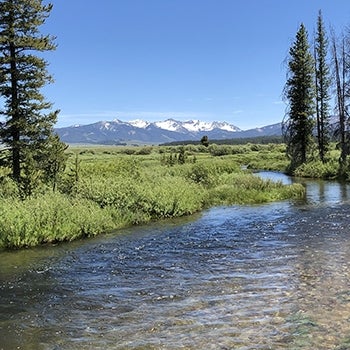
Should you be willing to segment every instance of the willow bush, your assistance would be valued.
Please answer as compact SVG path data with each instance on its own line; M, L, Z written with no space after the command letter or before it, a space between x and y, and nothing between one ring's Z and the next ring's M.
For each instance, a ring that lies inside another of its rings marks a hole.
M320 161L313 161L303 164L297 168L296 168L294 172L294 176L301 177L317 178L324 179L333 179L337 178L339 169L339 163L334 159L324 163Z

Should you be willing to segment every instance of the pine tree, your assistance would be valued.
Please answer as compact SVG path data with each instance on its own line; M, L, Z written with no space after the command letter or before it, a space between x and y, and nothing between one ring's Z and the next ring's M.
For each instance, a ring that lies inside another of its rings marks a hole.
M47 70L47 62L43 58L33 54L34 51L40 53L55 49L54 38L48 35L42 35L39 31L39 27L44 24L52 9L52 4L43 5L41 0L1 0L0 5L0 95L4 101L4 107L1 112L5 120L1 125L1 132L2 142L6 144L11 154L9 162L14 180L19 183L29 177L28 169L41 167L39 163L43 149L48 147L56 120L58 111L51 112L52 104L46 101L40 90L46 84L53 81Z
M201 138L200 142L203 146L208 147L209 145L209 140L207 135L205 135Z
M316 114L317 132L318 148L320 160L324 163L329 146L330 139L329 130L329 112L330 108L329 103L330 98L329 93L330 86L331 84L329 68L327 61L328 41L323 22L321 10L319 13L317 23L317 30L315 40L314 52L315 64L315 70Z
M184 146L180 146L179 150L178 159L178 164L185 164L186 160L186 155L185 148Z
M339 119L338 126L335 133L339 141L337 146L340 150L339 167L340 165L339 174L341 177L345 177L348 170L347 158L350 153L350 143L349 112L348 108L349 104L350 94L349 88L350 84L350 63L349 58L350 36L345 36L343 32L338 40L333 32L332 39L332 59L334 67L334 71L336 90L336 108Z
M288 69L287 81L284 90L285 97L288 101L288 109L283 124L283 132L287 146L287 153L290 158L290 172L292 172L299 166L307 161L312 143L312 132L314 124L313 118L314 110L314 98L315 94L314 83L314 63L308 41L308 35L304 25L302 23L296 35L295 41L289 50Z
M38 154L41 158L40 160L41 168L44 174L44 179L46 183L51 183L53 191L55 191L57 186L59 175L65 171L68 156L65 152L69 146L60 141L58 134L49 136L47 143L47 147L43 148L40 155Z

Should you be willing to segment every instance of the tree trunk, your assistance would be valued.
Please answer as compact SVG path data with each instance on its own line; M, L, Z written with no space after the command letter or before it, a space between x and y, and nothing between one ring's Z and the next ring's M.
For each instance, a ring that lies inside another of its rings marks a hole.
M20 152L20 147L19 143L20 139L19 121L20 117L19 112L19 105L17 83L18 85L18 75L16 63L16 56L15 45L12 43L10 43L11 74L11 109L12 113L11 118L11 126L12 144L13 142L12 151L12 174L15 181L19 182L21 175Z
M342 67L342 75L341 75L337 49L335 39L333 39L333 53L334 59L336 80L337 100L338 109L339 117L339 127L340 145L341 153L339 161L341 169L345 165L346 161L347 154L346 150L345 127L345 109L344 90L343 92L344 86L344 80L342 84L342 79L344 79L344 75L345 71L344 67ZM344 47L342 53L342 62L344 65Z

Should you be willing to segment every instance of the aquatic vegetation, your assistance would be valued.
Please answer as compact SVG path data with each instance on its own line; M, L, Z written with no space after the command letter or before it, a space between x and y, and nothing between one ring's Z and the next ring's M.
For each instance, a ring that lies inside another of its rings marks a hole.
M350 349L350 336L342 340L340 345L335 348L337 350L346 350Z
M309 315L302 311L298 311L298 312L290 316L287 320L292 326L293 332L292 331L293 339L293 349L304 349L308 346L312 346L312 339L311 334L316 331L322 331L322 327L319 326L315 320L310 317Z

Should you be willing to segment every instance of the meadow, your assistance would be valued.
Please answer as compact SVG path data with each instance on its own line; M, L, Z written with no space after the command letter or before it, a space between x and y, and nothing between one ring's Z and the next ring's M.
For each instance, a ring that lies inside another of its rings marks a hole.
M287 185L269 180L263 180L252 173L251 169L264 169L284 171L289 161L285 158L285 146L273 144L261 145L213 145L206 147L199 145L175 146L144 146L140 147L104 146L72 146L67 150L69 157L65 172L58 178L54 188L47 184L39 183L30 197L23 199L15 185L8 176L1 176L0 199L0 248L13 248L28 247L46 243L54 243L92 236L132 225L144 224L150 221L189 215L212 206L238 204L254 204L302 197L305 189L299 184Z

